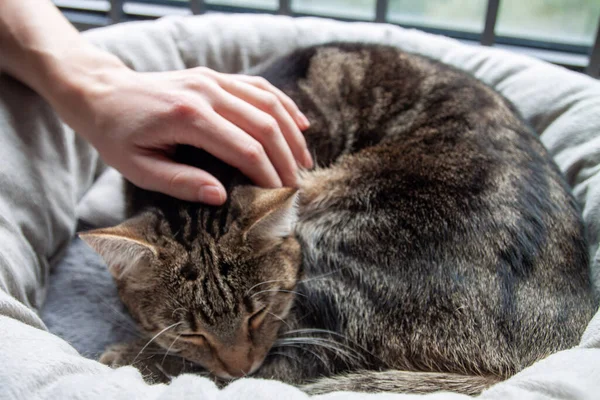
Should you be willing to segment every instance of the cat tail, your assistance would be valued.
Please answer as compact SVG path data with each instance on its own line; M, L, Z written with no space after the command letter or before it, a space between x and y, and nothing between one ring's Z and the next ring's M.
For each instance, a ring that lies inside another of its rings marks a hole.
M417 372L409 371L389 370L380 372L372 371L366 371L320 379L312 383L302 386L302 390L311 395L320 394L336 391L379 392L388 392L422 394L440 391L448 391L471 395L476 395L503 379L496 376L474 376L436 372Z

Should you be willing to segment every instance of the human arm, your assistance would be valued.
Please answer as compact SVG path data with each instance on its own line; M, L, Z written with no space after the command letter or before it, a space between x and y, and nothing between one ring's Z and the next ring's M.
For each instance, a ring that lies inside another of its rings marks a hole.
M199 169L173 162L168 156L177 144L189 144L203 149L239 169L259 185L267 187L295 186L297 166L311 167L312 161L300 130L308 127L308 122L289 98L262 79L240 75L221 74L206 68L156 73L141 73L130 70L117 58L89 44L48 0L3 0L0 11L0 68L31 87L49 102L65 122L97 148L104 161L118 169L125 177L143 188L159 191L188 200L220 205L225 199L225 191L216 178Z

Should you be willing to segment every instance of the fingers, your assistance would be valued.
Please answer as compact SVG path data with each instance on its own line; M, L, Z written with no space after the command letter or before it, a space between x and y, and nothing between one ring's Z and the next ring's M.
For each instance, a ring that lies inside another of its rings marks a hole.
M141 187L148 190L158 191L181 199L193 202L201 202L212 205L220 205L224 203L226 199L226 193L223 187L215 177L200 169L183 164L177 163L158 153L150 153L152 154L137 157L135 161L141 172L141 178L131 182Z
M284 186L296 186L297 176L297 166L290 148L282 131L285 128L280 128L281 124L273 117L235 96L227 93L221 101L215 105L215 111L220 115L234 124L249 134L259 142L264 148L270 161L275 168ZM288 117L286 123L293 126L297 131L297 128L292 120Z
M305 139L299 128L297 122L291 117L295 114L299 115L308 123L306 119L297 109L295 103L279 90L273 87L273 91L264 90L242 81L232 80L224 87L229 93L254 106L273 118L274 118L298 164L306 168L311 168L313 164L312 159L308 151ZM263 116L263 122L267 120Z
M285 108L289 114L295 121L300 129L305 130L311 125L306 117L298 108L294 101L279 89L272 85L265 79L261 77L242 75L233 75L234 79L243 82L270 93L276 96L281 103Z
M308 119L300 111L294 101L279 89L270 84L267 80L261 77L253 76L223 74L207 69L202 69L203 73L209 75L224 89L230 93L275 118L293 154L299 165L309 168L313 167L313 160L307 148L306 142L300 129L305 130L310 126Z
M276 170L272 164L262 144L247 133L219 114L212 110L204 112L203 125L198 127L197 132L202 132L202 135L182 132L176 139L178 143L190 145L204 149L224 162L237 168L259 186L273 188L282 187L282 182Z
M187 120L198 126L194 129L177 130L175 134L177 143L190 145L202 148L223 161L237 168L257 184L264 187L297 186L297 165L312 168L313 162L307 148L306 141L299 128L308 128L308 121L289 97L262 78L237 75L221 74L205 68L186 71L185 85L196 91L198 95L196 111L190 113L201 117Z

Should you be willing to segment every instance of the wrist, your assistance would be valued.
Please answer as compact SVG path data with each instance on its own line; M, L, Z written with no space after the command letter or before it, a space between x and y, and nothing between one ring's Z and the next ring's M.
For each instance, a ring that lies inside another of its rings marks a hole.
M33 88L48 101L66 123L89 140L93 140L86 134L96 131L89 126L90 121L95 121L97 116L94 110L95 105L104 97L114 92L119 85L118 81L123 81L124 76L134 72L130 69L115 56L89 45L68 53L59 58L54 56L45 60L43 64L43 71L39 76L37 87Z
M54 106L64 102L81 101L96 92L101 91L109 86L113 76L123 71L130 71L117 57L94 47L86 43L74 50L59 54L45 54L40 61L40 71L36 79L32 79L32 87Z
M95 110L99 105L98 99L102 99L107 93L114 93L133 73L118 58L95 47L84 39L49 0L0 0L2 4L0 15L0 68L33 89L50 103L64 121L84 136L93 135L93 131L103 131L90 126L98 120Z
M2 0L2 8L0 19L0 66L2 70L21 81L45 97L49 96L53 90L62 88L80 75L85 74L85 70L109 64L117 65L116 58L94 47L81 36L50 1L30 0ZM77 68L81 65L85 68Z
M76 129L77 113L84 114L89 111L89 103L86 99L106 83L112 72L116 70L130 71L118 58L93 46L83 38L50 1L30 0L0 0L2 4L0 16L0 68L6 73L26 84L43 97L52 105L64 121Z

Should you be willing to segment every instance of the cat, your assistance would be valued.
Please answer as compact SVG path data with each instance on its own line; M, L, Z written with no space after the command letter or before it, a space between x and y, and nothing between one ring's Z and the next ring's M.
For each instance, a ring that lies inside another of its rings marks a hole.
M312 122L304 137L319 166L301 173L299 188L263 189L255 186L240 172L199 149L180 145L174 159L206 170L223 182L229 195L226 204L218 207L187 202L125 184L129 219L115 227L83 233L81 237L105 259L121 298L147 338L107 349L100 361L110 365L136 364L149 379L162 380L183 371L197 371L225 381L246 375L282 380L314 394L337 390L425 393L444 389L474 395L550 354L576 345L596 306L590 282L585 237L579 208L560 172L537 137L509 101L470 75L435 61L391 47L371 44L330 43L298 50L269 64L258 73L292 98Z

